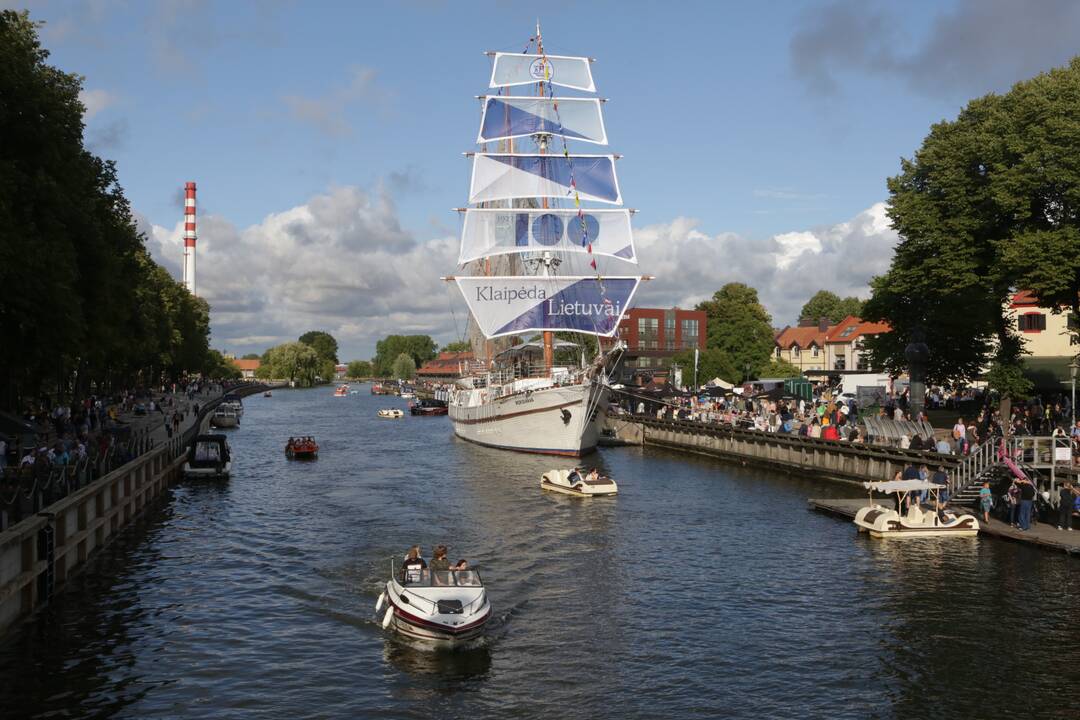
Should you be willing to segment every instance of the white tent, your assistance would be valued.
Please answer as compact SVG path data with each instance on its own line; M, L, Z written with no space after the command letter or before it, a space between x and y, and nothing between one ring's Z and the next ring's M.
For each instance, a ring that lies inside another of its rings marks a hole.
M719 387L726 390L730 390L734 388L734 385L725 381L718 377L705 384L715 387Z

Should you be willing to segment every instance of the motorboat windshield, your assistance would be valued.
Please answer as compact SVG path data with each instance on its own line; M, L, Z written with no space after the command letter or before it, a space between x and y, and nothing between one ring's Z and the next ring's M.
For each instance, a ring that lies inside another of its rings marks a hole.
M397 566L396 562L392 560L392 572L401 584L410 588L430 588L463 587L476 588L483 587L483 582L478 570L471 569L459 570L433 571L428 568L418 569L407 569Z

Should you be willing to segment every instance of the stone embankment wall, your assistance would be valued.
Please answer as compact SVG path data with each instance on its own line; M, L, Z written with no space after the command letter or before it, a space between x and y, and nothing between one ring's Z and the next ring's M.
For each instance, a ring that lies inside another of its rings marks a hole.
M187 446L193 436L203 427L210 412L220 402L220 398L209 402L191 428L155 449L118 468L87 486L46 507L40 512L19 522L0 534L0 634L44 605L101 548L142 514L181 474ZM230 391L242 395L263 391L262 386L245 386Z
M689 421L658 420L636 416L610 416L606 422L604 435L622 440L616 444L643 444L708 455L744 465L752 465L824 479L857 483L891 479L907 462L924 463L933 469L944 464L947 471L953 471L960 465L957 457L878 446L800 437ZM640 442L630 442L640 436Z

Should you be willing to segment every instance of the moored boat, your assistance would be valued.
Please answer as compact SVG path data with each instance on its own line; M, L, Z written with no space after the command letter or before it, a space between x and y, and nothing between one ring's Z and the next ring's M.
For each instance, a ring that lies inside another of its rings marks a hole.
M231 472L231 453L225 434L206 434L196 436L192 441L188 449L187 458L183 467L183 475L188 478L211 479L220 478L227 479Z
M298 437L290 437L286 445L285 450L286 456L290 459L315 459L318 455L319 447L313 436L302 436Z
M409 404L409 408L410 414L416 416L427 416L446 415L448 411L447 401L425 398Z
M540 485L542 489L579 497L590 497L612 495L617 494L618 487L615 481L605 476L601 476L594 471L587 474L577 468L568 470L562 469L551 470L543 474Z
M397 408L385 408L377 411L377 416L386 419L395 419L404 417L404 412Z
M854 521L860 532L868 532L874 538L899 538L961 536L972 537L978 534L980 527L978 519L973 515L965 513L958 514L941 506L938 493L942 487L923 480L897 480L893 481L863 483L870 493L870 504L857 512ZM887 494L896 494L896 508L889 508L875 502L873 496L874 491ZM919 497L924 491L937 509L924 509L919 501Z
M211 426L217 428L230 428L237 427L239 423L239 416L234 410L229 407L219 406L212 415L210 421Z
M335 389L334 394L335 397L346 397L349 393L349 387L347 384L343 384Z
M268 398L272 397L272 392L268 390L263 393L263 397Z
M376 612L383 627L437 648L452 648L461 646L480 637L491 615L491 606L480 574L476 569L435 571L427 569L405 570L392 558L390 564L391 575L376 603Z

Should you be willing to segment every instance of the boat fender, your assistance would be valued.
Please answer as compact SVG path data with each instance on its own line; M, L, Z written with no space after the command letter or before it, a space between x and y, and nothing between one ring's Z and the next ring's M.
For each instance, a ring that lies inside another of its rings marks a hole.
M393 617L393 607L388 607L384 617L381 624L383 629L386 629L389 625Z
M564 425L569 425L572 416L570 411L564 408L561 412L562 420L564 423Z
M380 611L385 600L385 592L379 594L376 605L376 614Z

